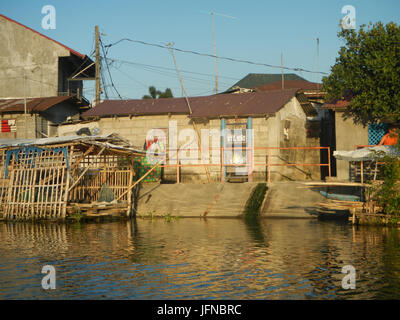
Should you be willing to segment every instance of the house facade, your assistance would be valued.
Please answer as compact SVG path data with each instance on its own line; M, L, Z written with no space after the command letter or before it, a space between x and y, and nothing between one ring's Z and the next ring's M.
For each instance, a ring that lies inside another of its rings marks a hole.
M0 41L1 45L0 64L0 98L45 97L49 97L63 95L75 95L82 96L82 91L83 87L82 80L72 81L70 78L81 70L88 68L79 75L80 79L94 77L94 66L87 68L93 62L89 57L74 50L6 16L0 14Z
M359 146L364 146L372 144L376 144L376 140L372 141L369 137L369 128L360 124L355 124L352 118L345 118L345 112L350 102L346 100L338 100L323 104L323 108L334 112L335 132L336 150L343 151L350 151L354 150ZM353 175L351 163L346 160L336 160L336 179L343 181L348 181L352 180Z
M92 132L103 134L116 133L128 140L137 148L147 148L150 133L161 132L167 156L163 175L166 180L175 181L178 173L182 182L224 181L235 176L243 176L252 181L264 181L321 179L321 171L319 166L302 166L302 164L319 164L321 151L318 129L313 133L307 130L308 121L317 113L299 89L289 89L264 92L255 92L231 94L220 94L202 97L137 100L107 100L82 114L84 121L73 124L64 124L57 127L60 136L73 134L85 128ZM241 150L242 162L234 159L238 154L235 150Z
M89 102L82 96L83 80L94 77L95 70L93 61L87 56L76 51L10 18L0 14L0 41L1 45L0 60L0 119L2 123L2 128L0 134L0 139L42 138L56 134L56 125L68 118L79 118L79 114L88 108Z

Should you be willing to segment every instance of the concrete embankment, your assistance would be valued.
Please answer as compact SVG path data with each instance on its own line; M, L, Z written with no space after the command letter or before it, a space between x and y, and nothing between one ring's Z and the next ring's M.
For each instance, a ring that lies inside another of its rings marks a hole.
M136 209L137 217L156 216L164 216L169 215L183 217L237 217L244 216L246 207L258 183L217 183L213 184L143 184L139 193ZM259 212L260 217L289 218L318 218L316 203L326 201L325 197L320 194L318 189L311 188L303 183L290 181L273 183L269 185Z
M223 218L232 217L238 217L244 215L246 204L257 184L258 183L227 183L221 184L217 183L213 184L153 184L147 183L142 185L138 198L136 209L136 213L138 217L145 216L163 216L167 215L183 217L219 217Z
M312 189L303 183L291 181L289 182L277 182L269 185L265 198L264 204L260 212L261 217L290 218L318 218L318 215L315 204L318 202L326 201L326 198L321 195L318 190Z

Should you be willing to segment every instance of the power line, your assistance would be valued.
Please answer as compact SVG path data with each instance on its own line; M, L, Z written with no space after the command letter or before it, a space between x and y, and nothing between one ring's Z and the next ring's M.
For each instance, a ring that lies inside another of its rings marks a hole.
M222 60L226 60L234 62L246 63L248 64L261 66L280 69L283 67L280 66L262 63L239 59L227 57L223 57L205 53L189 50L185 50L173 47L168 47L164 45L156 44L143 41L139 40L135 40L127 38L122 38L116 42L105 46L107 48L111 47L123 41L127 41L144 45L156 47L164 49L171 49L175 51L184 53L188 53L201 56L215 58ZM296 68L284 67L283 69L292 71L303 72L322 74L329 75L326 72L314 71L301 68Z
M122 98L120 95L120 94L116 88L113 81L107 60L106 52L104 48L103 43L101 39L101 37L99 37L100 43L104 56L105 63L107 67L107 69L111 83L111 84L118 96L119 96L121 100Z
M116 60L113 61L123 61L134 67L136 67L146 71L155 73L160 75L169 77L173 78L177 78L176 72L173 72L171 68L161 67L134 63L116 59ZM184 77L185 80L194 82L202 84L209 84L209 80L200 78L185 76ZM197 74L207 76L211 76L213 77L215 75L197 73ZM224 85L228 86L232 85L229 83L223 82L219 82ZM111 66L116 68L119 69L114 65L110 64ZM191 72L187 71L187 73L191 73L196 74L195 72ZM236 81L240 79L236 79L232 78L232 79Z
M161 69L175 71L173 70L175 69L166 67L153 65L138 63L130 61L114 58L106 58L112 62L119 62L123 64L127 64L152 68L157 69ZM214 77L216 75L205 73L203 73L185 70L180 70L182 74L183 73L188 73L192 74L199 75ZM224 78L232 80L239 80L241 79L227 76L223 76L219 75L219 78Z

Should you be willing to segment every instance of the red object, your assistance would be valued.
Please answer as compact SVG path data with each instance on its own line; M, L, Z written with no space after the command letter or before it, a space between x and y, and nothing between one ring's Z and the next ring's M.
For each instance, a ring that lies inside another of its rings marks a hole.
M396 134L392 134L388 133L383 137L383 145L392 145L392 146L396 145L398 140L398 136Z

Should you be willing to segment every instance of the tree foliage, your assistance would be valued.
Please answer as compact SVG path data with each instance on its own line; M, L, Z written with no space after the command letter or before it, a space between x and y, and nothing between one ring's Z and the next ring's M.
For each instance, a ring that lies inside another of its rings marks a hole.
M156 89L154 86L150 86L149 89L149 95L145 95L141 98L144 99L149 99L168 98L172 98L173 96L172 92L170 88L166 88L166 89L164 92L157 90Z
M337 36L345 41L345 45L341 47L339 54L329 76L323 78L323 88L327 93L327 100L349 98L351 99L346 115L352 117L356 123L367 124L385 122L396 122L400 120L400 27L392 21L386 25L379 22L375 24L362 25L358 32L351 29L340 31Z

